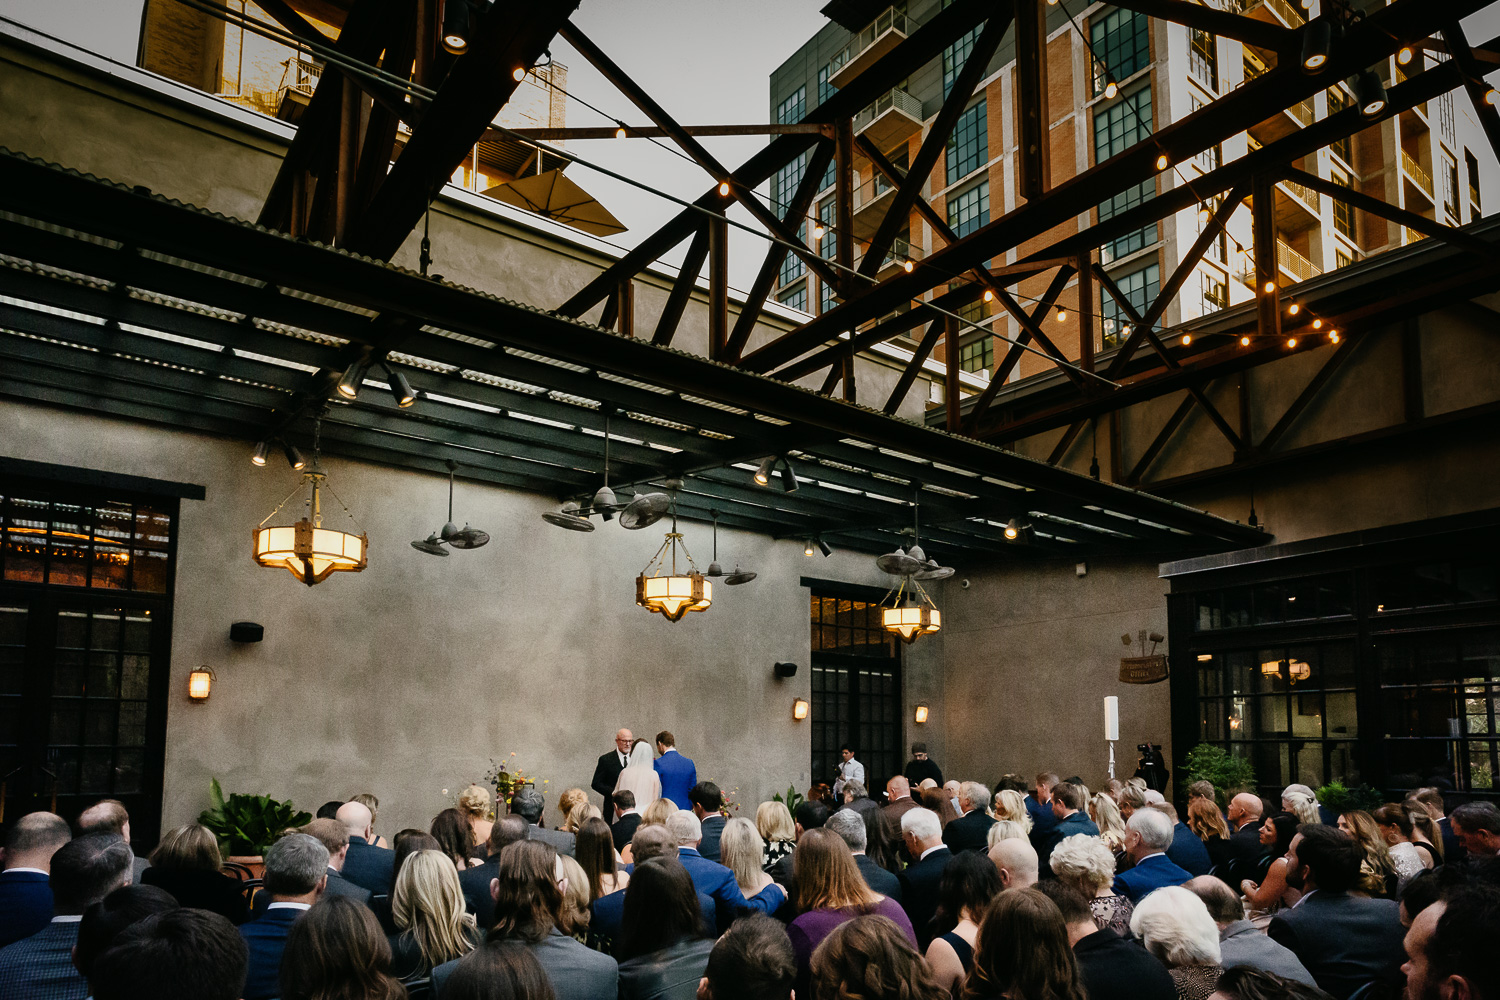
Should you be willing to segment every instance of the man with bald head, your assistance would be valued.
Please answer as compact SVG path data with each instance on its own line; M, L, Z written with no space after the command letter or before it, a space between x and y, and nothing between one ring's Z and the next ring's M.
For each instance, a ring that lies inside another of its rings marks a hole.
M632 731L627 728L622 728L615 733L614 749L599 757L591 784L591 788L602 797L604 809L607 815L610 807L610 797L615 790L620 772L628 765L628 756L634 739Z
M1008 838L997 842L988 852L988 856L999 874L1003 890L1032 887L1037 883L1039 871L1039 857L1037 852L1026 839Z
M112 799L104 799L84 810L76 820L77 834L81 836L92 833L112 833L120 836L128 846L132 843L129 813L120 801ZM132 866L132 884L140 884L142 873L150 866L147 859L135 855Z
M16 819L6 834L0 873L0 947L30 936L48 925L53 915L53 893L48 883L52 856L71 839L69 828L62 818L50 812L33 812Z
M371 844L373 818L369 808L358 802L350 800L337 809L336 820L344 826L349 845L342 869L343 878L376 896L389 895L394 877L394 853L391 849L377 847Z
M911 787L908 779L901 774L891 778L886 785L887 802L882 808L885 815L891 819L895 826L899 829L901 817L909 810L918 806L911 794Z
M1249 876L1263 849L1259 841L1259 835L1264 805L1261 799L1252 793L1243 792L1233 797L1226 813L1232 833L1226 845L1219 849L1221 855L1214 872L1237 891L1241 881Z

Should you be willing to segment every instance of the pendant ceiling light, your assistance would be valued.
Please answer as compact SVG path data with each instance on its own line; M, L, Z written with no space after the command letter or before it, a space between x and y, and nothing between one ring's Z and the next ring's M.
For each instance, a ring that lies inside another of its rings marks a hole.
M1274 661L1266 661L1261 664L1261 671L1264 677L1279 677L1289 685L1308 679L1311 672L1310 665L1304 661L1289 659Z
M449 473L448 519L441 529L432 533L425 539L411 542L412 547L424 553L440 556L448 556L449 548L465 550L482 547L490 541L490 534L481 530L472 528L466 521L464 528L459 529L453 520L453 501L454 481L457 463L449 459L446 463Z
M668 621L677 622L689 611L707 611L712 601L712 585L698 569L677 529L675 508L672 512L672 530L667 533L663 542L636 580L636 603L650 612L663 615ZM678 549L687 561L686 572L679 571Z
M914 484L912 544L877 558L877 566L887 573L901 578L881 602L882 627L909 645L922 636L937 632L942 628L941 613L921 583L923 579L943 579L954 574L953 570L929 559L919 543L918 499L920 484Z
M604 481L585 507L571 500L563 504L559 510L543 512L542 517L549 523L568 530L586 532L595 530L596 525L588 519L598 513L605 522L614 519L617 512L621 512L621 525L629 529L640 529L648 526L661 518L668 509L670 498L660 493L639 495L627 504L621 504L609 484L610 434L609 410L605 410Z
M704 574L707 578L714 579L723 578L725 584L729 586L738 586L753 581L757 576L757 572L742 570L736 562L734 572L726 574L717 559L717 523L718 513L715 509L710 511L713 522L713 559Z
M318 584L335 572L360 572L367 566L367 537L363 531L357 533L324 526L321 495L325 489L338 500L353 527L358 527L347 507L328 484L319 462L321 417L315 426L313 469L303 472L302 481L253 531L253 557L260 566L285 568L308 586ZM305 489L309 490L304 517L291 525L269 525L291 499Z

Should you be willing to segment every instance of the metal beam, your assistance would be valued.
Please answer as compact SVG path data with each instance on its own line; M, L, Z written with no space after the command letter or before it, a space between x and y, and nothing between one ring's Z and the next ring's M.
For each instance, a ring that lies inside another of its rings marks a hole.
M1457 228L1441 223L1300 169L1288 168L1283 172L1286 178L1356 208L1451 244L1486 260L1500 259L1500 249ZM1500 112L1491 107L1499 117Z
M1472 104L1475 113L1487 137L1493 154L1500 158L1500 111L1486 99L1490 89L1484 80L1486 70L1480 66L1457 18L1443 27L1442 37L1454 62L1462 73L1463 84Z
M1256 453L1265 453L1274 450L1280 440L1354 352L1357 344L1362 343L1363 337L1347 336L1288 407L1277 422L1254 447Z
M1240 14L1232 13L1214 7L1181 0L1113 0L1115 6L1243 42L1279 53L1289 53L1297 43L1297 31Z
M942 336L945 325L945 317L939 317L930 324L920 340L917 347L898 380L883 409L886 414L893 414L898 410L934 348L938 338Z
M510 130L511 136L536 141L562 141L631 138L673 138L673 132L660 126L620 126L545 128L519 128ZM709 125L679 125L676 130L682 134L695 137L806 134L824 135L827 126L815 123L790 123L783 124ZM622 127L626 133L622 138L618 133Z
M1020 359L1025 341L1031 337L1031 331L1052 306L1065 288L1072 271L1071 266L1063 266L1059 271L1031 314L1032 327L1023 327L1020 335L997 367L989 383L972 408L969 420L968 434L972 437L977 436L977 431L994 398Z
M688 302L696 288L698 277L709 252L709 225L705 224L698 229L686 253L678 274L658 322L652 341L656 346L670 346Z
M1048 106L1047 65L1047 16L1043 5L1023 0L1015 9L1015 73L1017 96L1017 124L1018 136L1016 166L1018 195L1029 202L1041 197L1051 186L1050 165L1050 112Z

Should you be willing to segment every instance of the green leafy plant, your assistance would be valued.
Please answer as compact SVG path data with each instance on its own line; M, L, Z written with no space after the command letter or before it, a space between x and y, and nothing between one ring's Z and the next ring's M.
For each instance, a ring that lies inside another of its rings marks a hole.
M785 804L789 811L795 812L796 809L806 798L796 791L794 785L789 785L784 798L781 793L773 794L773 800Z
M1341 781L1334 780L1316 790L1316 796L1321 804L1336 814L1351 810L1372 811L1384 803L1385 799L1380 792L1366 784L1361 784L1351 788L1346 787Z
M210 785L211 808L201 813L198 822L215 834L222 853L227 856L259 856L289 828L304 826L312 820L311 814L297 810L290 801L279 801L264 795L231 794L226 799L216 778Z
M1241 791L1255 788L1255 777L1253 765L1246 759L1232 755L1219 746L1202 742L1188 753L1185 761L1186 783L1205 780L1213 784L1221 800Z

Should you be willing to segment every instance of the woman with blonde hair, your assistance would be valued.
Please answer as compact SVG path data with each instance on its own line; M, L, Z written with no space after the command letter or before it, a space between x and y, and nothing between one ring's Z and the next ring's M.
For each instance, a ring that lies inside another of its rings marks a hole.
M1001 819L994 822L990 827L986 835L986 842L987 848L991 848L1003 840L1014 839L1029 840L1029 836L1019 823L1008 819Z
M1372 815L1364 810L1347 810L1338 817L1338 828L1351 836L1361 851L1360 872L1355 884L1357 890L1377 899L1389 899L1394 897L1398 881L1396 869L1384 836Z
M756 811L755 826L764 843L762 854L762 868L767 870L795 849L795 825L790 812L783 802L772 800L760 803Z
M567 812L563 824L558 828L565 832L571 832L576 834L586 820L593 818L602 819L602 812L599 807L584 801L576 804Z
M1115 894L1111 888L1114 880L1116 864L1114 855L1101 839L1087 834L1075 834L1064 838L1053 848L1049 864L1060 881L1077 891L1087 900L1096 925L1101 929L1110 929L1123 936L1128 935L1131 916L1134 908L1129 899Z
M1099 830L1099 834L1105 845L1113 852L1123 850L1126 828L1118 806L1113 798L1102 792L1094 795L1089 801L1088 810L1089 815Z
M471 828L473 842L477 845L484 845L489 838L494 822L489 818L491 810L491 798L488 789L475 783L460 791L457 802L458 808Z
M360 803L370 810L371 817L370 828L372 832L368 840L371 846L386 848L390 846L384 837L373 832L375 823L378 816L379 802L378 798L370 793L359 793L351 797L348 801Z
M590 907L592 900L588 875L578 861L573 856L559 855L558 859L563 868L566 881L559 918L559 931L584 944L592 914Z
M1294 786L1290 786L1283 792L1282 803L1282 811L1293 814L1299 823L1314 824L1320 824L1322 819L1316 798L1309 792L1303 791Z
M142 884L155 886L169 893L184 907L203 909L220 914L236 925L243 923L248 917L246 896L239 880L222 872L223 863L217 842L212 832L200 824L191 824L166 831L150 856L151 865L142 873Z
M456 868L445 851L426 850L410 855L402 866L391 891L392 918L400 932L390 937L393 973L404 981L426 977L436 966L468 954L483 941L483 936L473 915L467 912Z
M1032 820L1026 808L1023 794L1012 789L1002 789L994 795L994 810L995 818L1000 821L1008 820L1021 825L1023 834L1029 834L1032 827Z
M665 825L668 818L679 809L670 799L658 798L649 805L642 812L641 826Z
M576 827L568 828L565 823L572 813L581 806L587 803L587 793L581 789L576 787L567 789L560 794L557 801L558 814L563 820L556 829L576 832Z
M720 846L720 863L733 872L736 882L746 899L750 899L768 886L773 880L763 869L763 860L766 844L754 824L746 818L736 816L726 822L721 833Z

